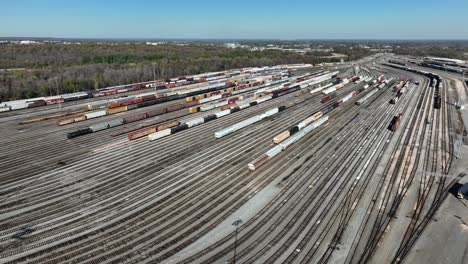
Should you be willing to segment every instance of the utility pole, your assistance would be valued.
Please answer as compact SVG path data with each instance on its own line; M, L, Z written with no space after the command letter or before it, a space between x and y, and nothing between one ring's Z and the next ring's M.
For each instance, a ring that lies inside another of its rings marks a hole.
M232 225L236 226L235 239L234 249L234 253L233 264L237 263L236 262L236 258L237 244L237 238L239 225L240 225L244 222L240 219L239 219L235 221L234 221Z
M59 96L59 92L58 87L59 87L58 82L58 77L56 77L55 82L56 82L56 86L57 96ZM61 109L61 103L59 99L59 109Z

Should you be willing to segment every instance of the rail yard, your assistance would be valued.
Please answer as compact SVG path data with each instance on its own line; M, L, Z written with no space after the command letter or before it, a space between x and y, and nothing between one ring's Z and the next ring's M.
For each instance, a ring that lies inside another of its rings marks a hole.
M344 64L339 67L315 67L309 64L281 65L238 69L111 87L96 91L2 103L0 107L1 150L0 158L0 263L401 263L432 263L419 261L432 259L436 263L461 263L468 258L461 245L460 253L439 257L436 252L417 253L426 244L451 246L448 239L462 240L466 251L467 225L458 223L444 233L433 229L445 221L447 204L457 203L450 191L458 183L466 182L466 162L458 158L465 150L466 138L464 105L468 89L452 66L449 73L431 63L403 63L404 58L381 54L355 64ZM428 230L439 236L439 241L432 241ZM467 215L466 210L458 214L461 221Z

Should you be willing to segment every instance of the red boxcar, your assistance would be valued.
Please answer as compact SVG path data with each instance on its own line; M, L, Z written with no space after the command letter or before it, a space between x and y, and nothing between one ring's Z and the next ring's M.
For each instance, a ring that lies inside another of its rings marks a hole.
M128 135L128 139L131 140L132 140L146 136L153 133L157 132L157 126L152 126L150 127L145 128L129 133Z
M237 106L237 104L233 103L231 104L225 105L221 107L221 110L225 110L230 109Z
M148 117L151 117L163 114L167 112L167 108L164 107L162 108L157 109L147 112Z
M123 123L125 124L134 122L148 118L148 114L146 113L142 113L140 114L134 115L127 117L123 118Z
M199 100L193 100L195 101L187 102L185 103L184 106L186 108L194 106L199 104Z
M118 103L114 103L108 104L107 108L108 107L109 109L116 108L122 106L122 102L116 102Z
M171 112L179 110L183 108L183 104L172 104L174 105L169 105L167 108L167 112Z
M332 99L330 95L326 96L321 99L321 103L325 103L331 100Z
M109 90L105 91L101 91L106 95L112 95L117 94L117 90Z
M400 113L396 116L394 116L392 120L390 126L390 130L394 132L395 132L399 125L401 121L402 117L402 113Z

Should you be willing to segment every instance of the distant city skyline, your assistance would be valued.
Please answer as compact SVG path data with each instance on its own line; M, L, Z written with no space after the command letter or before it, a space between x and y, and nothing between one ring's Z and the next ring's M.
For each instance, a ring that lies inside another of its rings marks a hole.
M107 0L96 1L86 0L61 1L57 0L5 0L1 2L2 12L0 19L0 37L94 38L193 39L381 39L468 39L468 0L454 0L447 2L428 0L411 0L375 1L367 0L345 1L307 1L303 0L273 1L238 0L234 1L191 1Z

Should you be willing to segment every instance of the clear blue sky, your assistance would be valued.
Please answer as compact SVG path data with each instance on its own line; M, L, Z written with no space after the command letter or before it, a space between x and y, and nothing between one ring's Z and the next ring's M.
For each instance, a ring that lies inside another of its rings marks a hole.
M22 36L43 37L114 38L238 38L319 39L352 38L393 39L468 39L468 0L317 0L216 0L47 0L0 0L0 37Z

